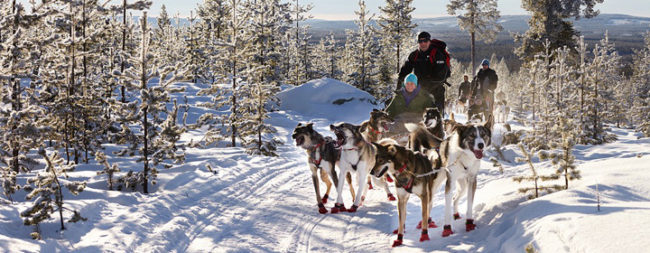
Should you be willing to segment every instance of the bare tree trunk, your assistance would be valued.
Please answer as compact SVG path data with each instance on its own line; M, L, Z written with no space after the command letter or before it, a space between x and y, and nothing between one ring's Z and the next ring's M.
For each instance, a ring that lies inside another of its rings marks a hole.
M237 67L236 69L237 63L237 57L232 57L234 58L233 62L232 71L232 93L233 91L232 98L232 114L236 116L237 103L236 94L236 83ZM236 137L237 129L234 123L235 122L231 122L231 139L232 147L236 147ZM233 42L233 56L236 56L237 52L237 29L233 28L233 32L232 36ZM236 14L236 4L233 4L233 25L236 25L237 21ZM234 0L233 3L237 3Z
M127 20L126 14L127 4L127 0L123 0L123 19L122 40L122 51L123 55L126 50L126 36L127 30L126 32ZM122 84L121 89L121 101L122 103L126 103L125 91L126 87L124 86L127 84ZM122 58L121 61L120 73L123 73L125 69L125 59Z
M144 167L143 172L144 174L143 191L146 195L148 192L148 176L149 172L148 155L148 143L149 139L148 126L148 106L143 107L143 114L144 144L143 152L144 160ZM146 56L147 52L146 47L147 46L145 42L147 38L146 39L147 15L146 10L143 14L143 22L142 27L143 33L142 38L143 42L142 45L141 62L142 60L141 69L141 90L146 90L147 88Z

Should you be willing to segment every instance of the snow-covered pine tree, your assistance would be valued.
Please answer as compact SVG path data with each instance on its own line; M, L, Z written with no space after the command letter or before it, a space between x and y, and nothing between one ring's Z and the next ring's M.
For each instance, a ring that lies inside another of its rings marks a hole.
M199 47L202 53L203 63L202 61L201 72L202 78L204 82L213 83L225 77L228 70L219 62L218 55L221 52L217 46L218 42L224 38L227 22L230 18L231 8L226 0L205 0L197 9L197 14L200 19L201 25L201 29L203 36L204 43L200 44Z
M247 33L250 15L250 11L244 8L241 0L229 0L227 4L230 12L227 16L231 18L225 24L223 31L224 35L223 39L217 40L215 49L220 51L217 60L228 72L227 81L232 84L230 89L213 82L210 87L199 91L196 95L211 95L212 99L210 102L202 103L199 106L215 110L219 110L223 107L229 108L230 113L224 116L217 115L213 113L204 113L197 121L197 127L207 126L207 130L202 141L207 145L215 144L229 135L231 139L231 146L236 146L236 138L239 134L238 128L242 124L241 115L248 112L247 108L239 107L239 98L245 95L240 89L240 83L243 77L241 73L246 67L244 66L251 52L250 34Z
M198 34L200 24L196 23L196 18L193 13L193 11L190 11L190 15L188 18L189 24L184 35L184 43L185 45L183 54L184 56L184 64L187 68L191 74L192 78L192 82L197 83L199 80L200 73L200 69L203 65L201 60L204 56L202 49L199 45L204 44L202 39Z
M390 73L395 73L399 72L401 62L401 58L408 55L409 41L413 39L413 30L417 25L413 23L411 13L416 9L411 6L413 0L386 0L384 6L380 6L379 8L381 15L377 18L377 22L380 27L379 33L385 46L382 54L394 55L394 57L388 57L389 61L395 69L390 68Z
M316 48L315 56L317 56L315 62L315 67L320 74L322 76L335 79L339 79L342 73L337 63L341 57L340 54L340 47L337 46L337 43L333 33L331 33L327 36L322 38Z
M295 23L295 27L290 30L288 34L291 48L290 49L287 60L287 82L295 85L299 85L307 81L308 81L309 67L311 64L311 56L306 54L311 53L310 46L308 42L310 36L308 32L309 27L304 25L301 28L300 23L312 17L307 13L314 7L310 4L304 5L300 4L299 0L293 0L290 14L293 18L292 22Z
M635 97L631 115L630 116L633 126L638 131L642 133L647 137L650 137L650 32L645 33L645 44L642 49L635 52L633 67L633 75L630 80L633 84Z
M120 63L120 67L119 72L125 72L123 71L131 65L126 60L130 58L132 50L134 49L134 45L128 43L127 38L128 34L130 34L133 29L132 21L127 20L127 10L131 10L140 11L147 9L149 9L152 3L150 0L136 0L132 3L128 3L128 0L123 0L121 5L110 6L110 10L119 13L122 18L122 22L121 47L116 50L119 57ZM122 84L120 88L121 100L122 103L126 103L126 91L125 84Z
M131 118L135 116L140 120L133 122L140 127L141 133L132 145L124 150L130 150L142 143L142 148L138 149L142 156L139 161L143 162L142 181L143 192L148 193L148 185L149 179L154 185L157 172L157 167L160 163L166 168L172 167L165 160L172 160L177 163L184 162L184 154L175 144L184 128L175 125L176 114L167 112L166 104L170 102L170 93L184 91L183 87L175 87L172 83L185 75L186 70L181 70L179 66L170 66L156 60L156 56L149 51L151 40L151 34L147 22L147 14L145 10L140 22L141 40L138 54L129 60L135 64L122 73L131 90L139 90L140 98L135 101L137 105L123 118ZM152 83L153 79L158 79L158 83ZM166 114L166 119L161 118ZM151 161L152 167L148 166Z
M48 129L44 121L45 110L37 102L38 93L36 85L41 80L35 71L40 65L39 59L41 50L40 46L52 43L52 39L48 38L48 33L42 33L35 37L30 32L40 25L52 12L47 5L34 6L30 14L26 12L23 5L14 0L10 2L3 2L0 6L0 30L5 34L0 41L0 133L0 182L2 186L4 195L11 201L11 195L19 188L16 184L16 177L19 172L28 170L37 163L27 155L30 149L37 147ZM22 84L22 80L29 81L29 85Z
M608 113L608 104L613 103L613 94L612 89L620 80L620 76L619 72L621 66L620 62L621 58L616 51L613 44L609 42L608 36L606 32L605 38L601 40L599 44L596 44L593 50L594 57L587 69L586 81L589 89L587 109L587 113L583 128L583 135L580 142L588 144L599 144L609 142L615 140L615 135L607 133L604 123L607 119Z
M95 160L100 164L103 166L101 171L97 171L97 175L107 174L107 180L108 188L109 190L113 190L113 182L114 182L113 178L115 174L116 173L120 171L119 167L117 167L117 164L113 163L112 165L108 163L107 157L106 156L103 152L99 151L98 150L95 154Z
M61 231L65 229L63 217L63 213L64 207L63 191L62 188L65 187L74 195L78 195L86 187L86 182L78 182L70 181L62 185L58 177L68 177L67 173L73 171L77 165L73 164L66 164L63 158L58 155L58 152L52 152L49 156L42 147L38 152L44 159L46 166L44 171L37 174L26 181L29 185L24 188L28 193L25 199L33 201L30 207L20 213L25 225L34 225L36 231L30 235L35 239L41 239L40 232L38 227L40 223L50 218L53 212L58 212L61 226ZM74 210L74 214L78 215L78 211Z
M359 0L359 10L354 12L359 18L354 22L357 26L357 30L347 30L346 47L348 51L347 56L351 57L352 65L348 65L345 74L347 78L346 82L360 89L368 92L374 95L374 87L376 83L374 70L374 60L375 56L371 55L372 48L377 46L373 34L373 30L370 23L375 15L370 15L366 7L364 0Z
M580 179L581 177L580 172L575 164L575 157L572 153L575 143L576 129L572 119L567 117L557 117L558 124L554 126L554 130L561 133L561 139L558 141L551 141L550 147L553 149L560 149L557 151L550 151L542 150L538 152L538 157L543 160L551 160L552 164L558 166L554 174L558 176L564 176L565 182L564 189L568 189L568 185L570 180Z
M536 148L529 149L524 143L519 143L518 146L522 153L524 157L517 157L516 160L518 162L526 162L528 166L531 171L531 175L527 176L519 176L513 177L513 181L520 183L523 181L534 181L534 187L523 187L519 189L519 193L527 194L534 190L534 195L528 195L528 199L539 198L539 191L544 191L547 193L551 193L555 191L559 190L563 187L557 184L551 185L541 185L540 179L542 182L547 181L555 180L559 179L559 175L555 174L545 175L540 175L535 167L534 167L532 159L533 156L537 150Z
M456 15L457 12L463 12L463 14L458 16L458 23L461 29L467 31L470 35L471 59L471 65L470 69L475 69L476 65L475 58L475 42L477 38L487 43L491 43L496 39L496 35L504 28L497 22L500 17L500 13L497 8L497 0L451 0L447 6L447 10L450 15Z
M598 15L599 11L593 9L597 3L601 3L605 0L522 0L522 7L530 13L531 17L528 22L529 28L524 35L516 34L515 39L516 42L522 42L521 46L515 49L515 53L525 62L531 61L535 55L544 51L544 42L548 39L551 43L551 51L566 45L572 49L575 45L574 37L580 33L574 29L572 22L567 19L573 18L578 19L582 17L587 18L591 18Z

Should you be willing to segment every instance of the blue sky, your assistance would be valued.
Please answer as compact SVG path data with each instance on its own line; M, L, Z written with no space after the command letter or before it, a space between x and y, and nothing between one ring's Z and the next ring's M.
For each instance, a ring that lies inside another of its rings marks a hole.
M314 6L310 13L314 18L325 19L334 19L338 20L355 18L354 11L358 9L358 0L300 0L301 3L310 3ZM626 14L635 16L650 17L650 0L607 0L595 7L603 13L609 13ZM162 5L165 4L168 12L172 16L177 13L184 17L189 16L191 10L195 9L198 4L203 2L203 0L154 0L149 15L157 16ZM446 5L449 0L414 0L413 5L416 9L414 12L414 17L437 17L447 15L446 10ZM502 15L514 15L527 14L521 7L521 0L498 0L498 7ZM384 4L386 0L366 0L367 9L372 12L377 13L379 6ZM26 3L28 0L18 0ZM116 3L122 1L112 0Z

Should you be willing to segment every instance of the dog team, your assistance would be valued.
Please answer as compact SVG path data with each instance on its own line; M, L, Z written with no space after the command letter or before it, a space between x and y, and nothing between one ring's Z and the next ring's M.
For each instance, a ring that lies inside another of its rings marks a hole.
M475 230L472 210L480 163L484 151L490 144L493 117L489 117L485 123L473 122L462 124L455 121L452 114L450 119L444 120L437 108L427 108L423 114L421 123L406 123L405 127L409 132L408 142L404 146L386 136L393 121L384 111L374 110L370 113L370 119L359 125L340 123L330 125L330 129L337 138L325 137L313 129L312 123L299 123L292 134L295 144L306 151L320 213L328 213L324 205L328 200L333 180L337 193L336 201L330 213L347 212L356 212L361 205L371 182L376 186L385 190L389 200L395 200L388 184L394 182L398 204L399 227L393 232L398 235L392 246L396 247L402 244L406 215L406 208L409 197L412 193L421 199L422 218L418 227L421 231L420 241L429 240L428 229L437 227L430 217L434 194L444 185L445 200L443 238L452 234L451 219L460 219L458 211L458 202L462 195L467 194L466 231ZM345 177L354 201L348 208L344 205L342 195L344 183L337 180ZM318 174L327 187L324 196L320 193ZM356 174L356 195L351 178L352 174Z

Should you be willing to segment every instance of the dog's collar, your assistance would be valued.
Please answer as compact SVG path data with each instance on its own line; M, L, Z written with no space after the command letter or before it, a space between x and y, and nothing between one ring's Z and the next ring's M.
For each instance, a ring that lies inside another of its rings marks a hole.
M400 168L398 170L399 173L403 173L407 167L407 165L405 162L404 165Z
M374 133L376 135L380 135L381 133L381 132L372 128L372 126L368 125L368 129L372 132L370 133Z

